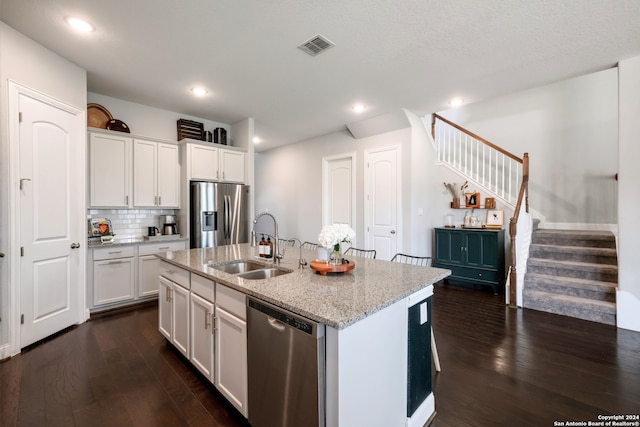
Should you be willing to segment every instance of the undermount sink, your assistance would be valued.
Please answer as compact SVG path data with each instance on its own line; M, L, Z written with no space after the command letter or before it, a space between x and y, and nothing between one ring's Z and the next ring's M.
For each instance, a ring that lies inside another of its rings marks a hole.
M285 274L291 273L290 271L278 269L279 268L265 268L261 269L258 269L237 275L239 277L250 280L258 280L271 278Z
M230 274L236 274L249 272L262 269L267 268L267 266L263 264L255 262L249 261L240 261L236 262L228 263L218 265L214 264L210 265L211 268L223 271Z

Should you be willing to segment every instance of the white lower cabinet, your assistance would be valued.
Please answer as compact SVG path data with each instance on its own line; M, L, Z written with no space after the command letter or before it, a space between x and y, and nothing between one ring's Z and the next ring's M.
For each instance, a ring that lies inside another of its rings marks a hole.
M190 308L191 322L191 350L190 359L194 366L210 381L214 383L214 318L214 304L199 296L191 292Z
M246 295L217 283L216 292L215 376L215 386L244 416L248 417L248 384L247 351Z
M132 247L125 247L121 248L113 248L95 249L93 256L93 305L95 306L115 303L134 298L135 292L134 286L135 280L135 264L134 252Z
M160 293L159 302L159 330L185 357L189 357L189 322L190 294L189 290L170 280L160 275L159 282Z
M174 266L164 261L160 261L159 274L159 330L217 389L243 416L248 417L247 326L246 319L246 295L209 279Z
M138 269L137 292L137 297L141 298L154 296L158 294L158 289L159 259L154 254L170 251L184 250L186 247L186 242L182 241L169 242L144 244L139 245L138 252Z

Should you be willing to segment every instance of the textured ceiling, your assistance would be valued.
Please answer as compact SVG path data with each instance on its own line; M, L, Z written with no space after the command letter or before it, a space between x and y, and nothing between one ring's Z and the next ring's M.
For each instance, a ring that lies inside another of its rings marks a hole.
M256 120L256 133L266 141L259 148L263 150L344 129L346 124L407 109L420 115L449 108L446 101L457 95L471 103L611 67L621 60L640 55L640 1L636 0L454 0L447 2L427 0L321 0L233 1L211 0L47 0L0 0L0 20L87 70L89 91L229 124L250 116ZM319 32L337 45L313 58L295 47ZM69 29L63 19L71 15L85 18L96 26L96 32L80 36ZM196 100L188 90L198 83L209 89L207 97ZM356 102L364 103L368 109L358 116L349 109Z

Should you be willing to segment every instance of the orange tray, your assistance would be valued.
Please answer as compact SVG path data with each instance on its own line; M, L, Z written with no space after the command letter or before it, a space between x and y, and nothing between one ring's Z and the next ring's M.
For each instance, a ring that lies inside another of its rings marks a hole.
M346 273L355 268L355 264L351 261L347 264L335 265L331 265L326 263L326 261L310 261L310 268L316 271L321 275L325 275L328 273Z

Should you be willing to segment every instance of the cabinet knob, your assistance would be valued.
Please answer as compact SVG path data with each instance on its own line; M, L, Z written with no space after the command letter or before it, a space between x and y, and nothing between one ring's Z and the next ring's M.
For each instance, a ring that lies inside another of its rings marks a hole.
M390 233L392 234L396 234L396 230L391 230Z
M80 248L80 243L73 243L70 245L71 249L75 249Z

